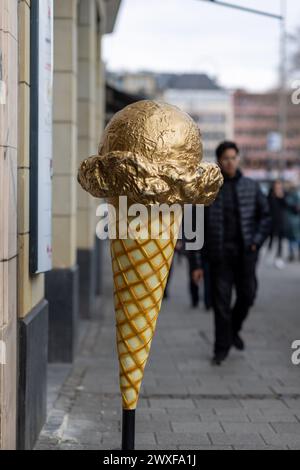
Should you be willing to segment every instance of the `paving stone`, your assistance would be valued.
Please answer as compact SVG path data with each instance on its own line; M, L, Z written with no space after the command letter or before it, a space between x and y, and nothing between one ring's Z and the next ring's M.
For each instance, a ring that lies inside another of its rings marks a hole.
M178 446L179 450L190 450L209 451L214 451L229 450L233 450L233 447L231 446L218 446L210 445L208 446Z
M266 398L268 399L243 399L242 398L241 403L244 409L249 410L270 410L274 413L279 412L284 412L288 411L288 408L286 404L282 401L270 398Z
M176 433L174 432L157 432L156 435L157 442L162 446L166 445L170 445L170 444L175 446L180 445L209 445L210 443L209 439L207 434Z
M272 426L278 434L286 433L290 433L300 435L300 423L287 423L274 422L273 421Z
M206 414L200 415L200 420L203 422L228 422L245 423L250 422L250 420L246 414L233 414L227 413L223 415L213 414Z
M229 434L249 434L262 433L266 432L267 433L272 431L272 429L269 424L265 423L246 423L222 422L222 428L223 426L225 432Z
M98 445L102 440L104 433L98 431L92 430L87 430L73 427L68 429L64 432L62 440L59 442L66 442L83 444Z
M201 410L184 408L180 409L171 408L167 408L166 410L168 419L171 421L180 421L199 422L200 420L200 411ZM158 415L157 418L160 419L162 415Z
M231 434L223 432L224 433L209 433L209 436L212 441L214 445L228 445L239 446L237 445L251 446L256 445L254 446L266 445L262 438L259 434Z
M169 398L150 398L149 403L150 401L150 407L154 409L159 408L175 408L180 409L187 408L192 409L190 408L195 408L195 405L192 399L188 398L187 399Z
M300 451L300 436L299 434L281 433L280 434L276 433L262 433L261 435L265 442L269 445L280 446L285 445L289 446L293 446L299 449Z
M289 409L295 410L299 412L300 415L300 398L295 399L293 398L290 399L286 398L285 397L284 401ZM299 369L300 371L300 368Z
M138 421L136 424L136 433L155 432L160 430L165 431L171 431L171 425L169 420L155 420L150 421Z
M251 422L264 423L277 423L281 422L286 423L297 423L298 421L296 416L292 414L283 413L279 414L276 414L271 411L268 413L257 412L253 411L249 411L248 413L249 419Z
M193 422L172 422L171 425L174 432L179 433L204 433L215 432L215 433L223 431L219 423L215 422L197 422L199 423Z
M218 399L206 398L195 398L194 400L196 407L202 411L209 410L221 410L219 411L229 410L230 413L231 411L232 410L241 409L242 407L238 400L233 398L229 399L224 399L216 398Z
M263 450L268 451L275 450L279 451L280 450L287 450L289 449L288 446L281 446L279 447L268 445L263 446L259 445L236 445L238 446L233 446L233 449L236 450L242 450L240 451L247 450Z

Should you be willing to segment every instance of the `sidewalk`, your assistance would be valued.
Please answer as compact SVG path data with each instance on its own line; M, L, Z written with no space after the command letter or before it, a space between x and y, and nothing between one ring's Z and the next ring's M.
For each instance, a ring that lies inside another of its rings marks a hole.
M291 362L291 343L300 337L300 286L299 282L300 264L291 265L280 271L266 265L265 258L261 262L259 271L260 285L259 296L245 329L244 336L248 349L243 353L233 351L226 364L221 367L211 367L210 362L212 347L212 314L189 308L185 259L180 265L177 259L170 286L170 299L164 301L145 374L136 416L136 449L300 449L300 366L293 366ZM121 440L120 429L121 403L118 381L118 365L116 351L110 261L107 254L105 296L99 303L100 316L91 322L82 323L80 354L72 368L62 365L50 366L49 381L49 417L35 448L39 449L119 449Z

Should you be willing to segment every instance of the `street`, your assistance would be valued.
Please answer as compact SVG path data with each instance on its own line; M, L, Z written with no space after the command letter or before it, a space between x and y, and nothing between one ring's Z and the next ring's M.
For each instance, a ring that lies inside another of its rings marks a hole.
M268 263L265 254L260 261L259 274L259 294L243 334L248 349L242 353L232 349L229 359L220 367L213 367L210 362L212 351L213 332L212 313L204 311L203 307L192 310L189 306L186 260L176 258L169 291L169 298L164 300L145 373L136 415L136 449L300 449L300 367L292 364L292 341L300 339L299 288L299 264L290 264L283 270L277 270ZM79 354L72 367L60 364L50 365L48 375L48 420L43 429L35 449L120 449L121 435L120 431L121 401L118 382L118 362L115 344L114 312L112 301L112 285L108 245L106 246L103 296L99 301L99 315L91 321L81 321Z

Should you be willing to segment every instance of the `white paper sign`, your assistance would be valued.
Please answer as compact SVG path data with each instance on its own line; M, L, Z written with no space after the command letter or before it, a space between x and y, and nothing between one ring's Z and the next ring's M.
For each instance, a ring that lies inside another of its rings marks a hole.
M6 103L6 94L7 96L6 89L6 83L4 81L0 80L0 105L5 105Z
M38 201L37 210L37 255L36 272L45 272L52 269L52 177L53 173L52 156L52 114L53 92L53 0L39 0L38 9L39 46L38 69L38 176L37 181L38 185L37 192Z

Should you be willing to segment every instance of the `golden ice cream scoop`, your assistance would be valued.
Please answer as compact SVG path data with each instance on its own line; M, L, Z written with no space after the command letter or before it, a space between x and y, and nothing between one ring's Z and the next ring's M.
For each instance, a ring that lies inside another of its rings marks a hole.
M130 201L148 205L155 203L203 204L208 205L213 202L222 184L223 180L219 167L215 164L202 163L203 151L201 136L199 128L190 116L175 106L157 101L142 100L126 107L114 115L104 131L102 142L99 146L99 154L83 161L79 169L78 180L82 187L95 197L108 198L126 195Z

